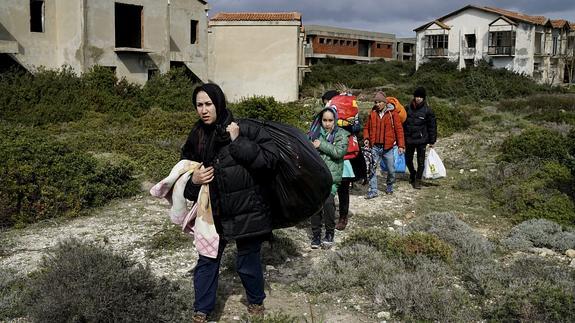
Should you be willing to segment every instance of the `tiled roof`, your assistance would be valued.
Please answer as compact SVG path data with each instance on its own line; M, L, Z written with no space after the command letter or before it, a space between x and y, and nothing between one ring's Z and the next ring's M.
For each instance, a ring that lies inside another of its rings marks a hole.
M543 25L549 19L543 16L532 16L504 9L492 7L483 7L485 10L500 14L509 18L514 19L520 20L532 23L533 24Z
M554 28L559 28L563 27L565 23L569 24L570 23L563 19L551 20L544 16L533 16L504 9L494 7L482 6L468 5L441 17L434 21L435 22L440 21L440 22L450 17L468 9L474 9L497 14L509 19L516 21L520 21L529 23L537 25L544 25L547 23L551 23ZM431 22L414 29L414 31L418 31L427 28L434 22ZM575 30L575 23L571 23L570 26L571 30Z
M227 13L223 12L215 15L211 20L218 21L301 21L301 14L297 12L247 12Z
M550 20L550 22L553 28L563 28L566 23L568 27L570 27L568 21L563 19L559 19L555 20Z

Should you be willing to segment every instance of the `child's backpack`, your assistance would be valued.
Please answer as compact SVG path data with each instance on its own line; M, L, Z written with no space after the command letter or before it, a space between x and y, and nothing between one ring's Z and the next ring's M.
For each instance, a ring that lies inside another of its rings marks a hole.
M306 135L295 127L271 121L265 121L254 119L239 119L238 124L247 123L265 128L272 138L278 149L280 156L274 176L269 182L269 188L272 193L272 223L274 228L283 228L293 226L309 218L323 209L323 204L331 192L332 176L327 166L311 143Z
M355 96L345 95L337 95L331 99L330 105L335 106L338 114L338 119L342 120L346 120L351 117L355 117L358 113L358 107L357 102Z
M399 115L400 120L403 124L407 118L407 113L404 107L397 98L393 97L387 96L387 102L393 104Z

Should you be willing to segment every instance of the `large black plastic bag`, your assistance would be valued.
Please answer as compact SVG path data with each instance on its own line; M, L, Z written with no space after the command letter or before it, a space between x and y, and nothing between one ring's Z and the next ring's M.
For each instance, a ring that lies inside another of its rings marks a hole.
M327 166L309 140L305 134L295 127L271 121L262 121L255 119L240 119L239 123L251 123L259 126L263 126L273 139L279 151L281 158L274 173L274 177L270 182L270 188L273 192L272 210L273 228L283 228L293 226L317 213L322 211L323 205L331 191L332 181L332 176Z

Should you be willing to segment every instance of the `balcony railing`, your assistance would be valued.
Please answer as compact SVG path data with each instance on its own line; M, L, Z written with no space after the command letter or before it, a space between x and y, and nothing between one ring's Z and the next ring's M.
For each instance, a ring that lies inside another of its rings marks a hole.
M446 48L425 48L424 52L425 56L434 57L443 57L448 56L448 49Z
M492 55L509 56L514 56L515 54L515 47L513 46L489 46L488 49L488 55Z

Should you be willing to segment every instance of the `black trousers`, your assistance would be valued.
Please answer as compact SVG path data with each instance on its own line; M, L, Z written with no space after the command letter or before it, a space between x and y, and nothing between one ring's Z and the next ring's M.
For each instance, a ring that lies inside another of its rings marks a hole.
M323 207L323 212L319 212L311 217L311 227L313 233L321 232L322 226L322 222L325 226L325 231L332 233L335 231L335 210L334 195L330 194L326 200Z
M351 180L346 179L342 179L342 181L338 189L337 194L338 192L339 208L339 216L341 217L345 217L348 215L349 207L349 194L351 182ZM365 166L365 161L364 164Z
M427 144L423 144L415 145L406 144L405 159L406 157L406 165L409 171L411 180L417 179L421 179L423 174L425 158ZM415 151L417 154L417 172L415 169L413 159Z

